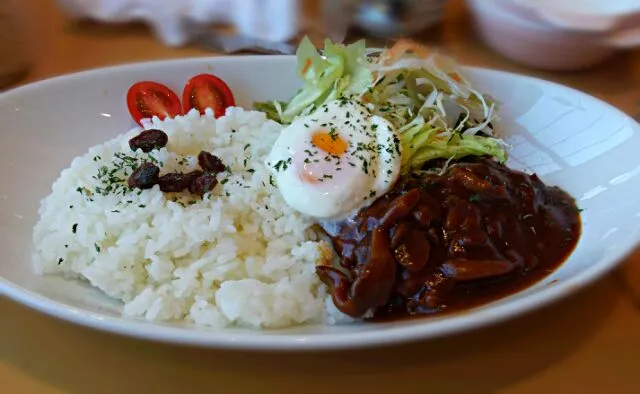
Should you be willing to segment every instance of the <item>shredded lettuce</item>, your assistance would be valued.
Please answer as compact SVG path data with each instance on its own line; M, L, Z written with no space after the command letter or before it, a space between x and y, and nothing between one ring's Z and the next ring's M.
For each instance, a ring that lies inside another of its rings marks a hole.
M253 108L264 113L267 117L267 118L278 122L282 122L282 108L286 107L286 102L274 101L268 102L256 102L253 104Z
M417 169L426 162L437 158L458 159L468 156L493 156L502 162L507 160L505 145L502 141L496 138L474 135L463 136L459 133L444 133L440 128L424 123L423 118L415 118L417 120L399 129L402 155L402 168L410 171Z
M336 44L327 39L320 54L309 39L305 37L297 48L298 74L303 80L303 86L289 102L270 102L256 103L255 108L265 112L268 117L284 124L288 124L298 117L309 114L327 102L340 98L357 100L367 106L372 113L383 117L393 123L399 133L402 150L402 171L406 173L418 169L427 161L440 158L456 159L471 155L483 156L488 155L502 161L507 160L507 145L499 138L494 135L494 127L499 119L497 105L491 97L482 94L469 83L453 60L407 41L400 41L390 49L367 49L364 39L349 45Z

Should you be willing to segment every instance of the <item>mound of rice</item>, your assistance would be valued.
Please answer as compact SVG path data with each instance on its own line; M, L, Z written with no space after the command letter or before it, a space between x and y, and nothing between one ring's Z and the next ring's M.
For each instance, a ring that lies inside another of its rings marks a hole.
M330 256L329 246L318 238L309 228L312 222L287 206L276 189L264 161L281 129L280 125L269 120L260 112L230 108L224 117L215 120L210 114L201 117L195 110L186 115L164 121L155 120L145 126L164 130L169 136L168 147L148 153L131 152L128 140L140 132L138 128L105 143L91 148L84 156L76 158L54 183L51 194L43 200L39 211L40 219L34 230L34 264L37 273L60 274L85 279L108 295L124 301L124 315L140 316L152 321L186 320L197 325L219 328L232 325L256 328L285 326L307 323L333 323L347 318L337 311L315 274L315 265L322 263ZM157 162L162 174L175 171L187 171L197 168L197 155L203 149L220 157L229 169L218 176L219 183L212 193L201 199L187 193L163 193L157 188L132 191L126 187L126 179L132 168L143 161Z

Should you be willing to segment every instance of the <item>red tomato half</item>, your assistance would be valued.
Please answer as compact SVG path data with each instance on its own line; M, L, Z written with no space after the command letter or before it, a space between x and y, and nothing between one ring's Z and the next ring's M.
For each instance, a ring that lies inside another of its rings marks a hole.
M173 117L182 114L182 110L179 98L174 92L164 85L151 81L142 81L136 83L130 87L127 93L127 104L130 114L137 123L141 125L141 119L157 116L161 120L167 117Z
M226 107L235 106L235 101L232 92L224 81L214 75L208 74L201 74L191 78L187 83L183 91L183 95L182 100L185 113L195 107L203 115L206 108L211 108L216 118L224 115Z

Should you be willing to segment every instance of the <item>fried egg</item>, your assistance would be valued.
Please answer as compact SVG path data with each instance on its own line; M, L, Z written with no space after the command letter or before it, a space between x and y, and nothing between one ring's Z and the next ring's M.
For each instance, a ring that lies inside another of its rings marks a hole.
M320 219L340 219L359 209L368 205L391 188L400 174L401 158L400 144L393 125L384 118L371 114L366 107L355 101L340 99L325 104L309 115L301 117L282 130L267 159L267 165L274 174L279 190L287 204L301 213Z

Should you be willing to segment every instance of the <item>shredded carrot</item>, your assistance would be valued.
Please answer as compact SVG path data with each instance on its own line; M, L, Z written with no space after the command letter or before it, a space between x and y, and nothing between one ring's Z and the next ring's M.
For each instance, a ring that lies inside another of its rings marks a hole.
M312 64L312 62L310 58L308 58L305 62L304 66L301 71L301 75L303 75L304 76Z
M403 56L406 53L410 51L422 57L427 57L430 52L427 48L410 40L405 39L401 39L394 44L391 48L387 49L386 53L389 56L385 59L390 61L386 64L392 63Z

